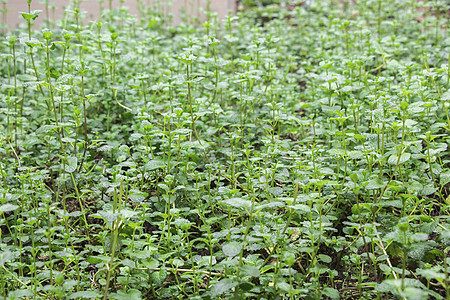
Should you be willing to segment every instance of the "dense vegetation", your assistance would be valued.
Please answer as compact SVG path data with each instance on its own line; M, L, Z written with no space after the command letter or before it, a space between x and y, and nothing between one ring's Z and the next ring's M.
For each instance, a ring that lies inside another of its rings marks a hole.
M447 32L449 7L446 1L427 2L370 0L352 1L300 1L295 5L255 5L246 0L247 9L221 22L207 10L204 24L186 14L182 25L172 26L170 17L142 3L139 17L131 16L125 7L105 11L97 23L85 21L76 1L60 20L47 20L45 30L31 25L40 13L31 9L23 14L24 26L8 34L1 44L0 203L0 295L7 299L202 299L387 299L450 299L449 248L450 171L449 167L450 39Z

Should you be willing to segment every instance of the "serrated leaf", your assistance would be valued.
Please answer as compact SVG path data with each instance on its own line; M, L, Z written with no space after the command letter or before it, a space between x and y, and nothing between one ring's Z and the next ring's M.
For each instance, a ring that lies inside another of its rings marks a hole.
M226 256L233 257L237 255L241 252L242 246L240 243L236 242L232 242L225 244L222 248L223 252Z
M162 284L166 278L167 276L167 271L165 270L160 270L158 271L154 271L150 276L153 282L157 284Z
M237 282L232 281L230 278L226 278L221 280L212 286L209 292L209 294L213 297L217 297L221 295L227 291L233 288L237 285Z
M424 233L420 233L421 232L417 233L414 233L411 237L412 241L416 242L425 241L428 239L428 234Z
M429 250L430 246L429 246L424 243L416 243L411 245L407 252L409 257L413 259L414 260L420 261L428 250Z
M437 218L432 222L428 222L423 224L421 230L423 233L430 234L435 230L439 222L439 219Z

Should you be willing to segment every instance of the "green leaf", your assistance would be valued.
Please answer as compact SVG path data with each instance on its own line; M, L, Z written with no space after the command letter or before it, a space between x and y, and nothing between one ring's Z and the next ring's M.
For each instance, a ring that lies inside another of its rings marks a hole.
M371 179L366 186L366 189L370 190L375 189L383 188L385 185L385 184L382 179L378 178L374 179Z
M51 68L50 66L51 77L55 79L58 79L61 75L59 71L53 66Z
M0 206L0 211L1 213L8 212L16 210L19 206L13 204L7 203Z
M226 278L221 280L212 286L209 292L209 294L213 297L217 297L221 295L227 291L235 287L238 283L229 278Z
M283 281L281 281L277 283L277 286L282 290L286 292L290 292L292 290L292 286L288 283Z
M260 205L255 206L255 208L253 209L257 210L268 209L268 208L273 210L274 208L284 206L285 204L285 203L278 201L273 201L275 202L271 202Z
M74 157L72 156L67 158L66 172L71 173L75 171L77 167L77 157Z
M74 299L78 298L87 299L93 299L101 297L101 295L99 292L95 291L80 291L69 295L67 299Z
M73 289L77 284L77 281L73 280L66 280L63 284L63 288L65 291L69 291Z
M156 268L160 265L159 264L158 260L154 259L155 258L151 258L147 260L143 260L142 262L145 267L150 268Z
M138 213L139 212L129 209L122 209L120 213L121 217L125 219L129 219L135 217Z
M119 213L114 213L111 211L105 211L104 210L100 211L96 212L98 213L92 214L89 216L95 218L100 218L106 221L106 222L110 227L114 221L119 217Z
M32 10L34 11L30 11L30 13L25 12L21 12L22 17L27 21L31 21L30 22L36 19L42 11L43 10Z
M16 256L15 253L12 252L8 250L7 250L0 252L0 267L4 265L6 263L12 260Z
M331 263L332 260L330 256L322 254L319 254L318 256L319 260L325 263Z
M267 190L275 197L278 197L282 195L283 191L284 190L280 187L272 187Z
M158 271L154 271L150 276L152 280L155 284L162 284L166 278L167 276L167 271L165 270L160 270Z
M88 256L86 259L86 261L90 263L91 264L96 264L101 262L102 261L101 258L99 258L95 256Z
M132 258L141 259L145 259L150 258L150 257L153 253L154 252L149 250L151 249L144 249L146 250L142 250L136 251L136 250L131 253L130 254Z
M289 208L291 208L295 210L299 213L307 213L311 212L311 208L309 206L302 204L297 204L295 205L290 205Z
M127 291L121 290L116 293L110 295L110 296L112 299L123 300L138 300L142 299L142 295L140 291L136 289L130 289Z
M36 130L36 134L39 134L46 133L54 129L58 128L58 126L54 125L44 125L42 126Z
M412 241L417 242L424 241L428 240L428 234L424 233L416 233L411 236Z
M430 234L435 230L438 225L439 221L439 218L436 218L433 222L429 222L423 223L421 230L423 233Z
M106 221L110 224L116 220L118 218L119 214L120 213L114 213L110 211L100 211L98 214Z
M223 252L226 256L233 257L237 255L241 252L242 246L243 245L237 242L232 242L225 244L222 248Z
M164 168L166 165L167 164L163 161L159 160L151 160L145 164L144 169L147 171L152 171L160 168Z
M410 159L411 155L410 153L403 153L400 158L400 160L399 160L397 155L391 155L388 160L388 163L394 165L396 165L398 161L399 165L400 164L404 163Z
M443 93L441 99L442 100L446 101L450 101L450 91L446 91L448 92Z
M424 187L420 190L419 195L423 196L427 196L432 194L436 192L437 191L437 187L436 186L435 188L433 183L422 186Z
M246 292L251 290L254 286L255 285L250 282L244 281L240 283L239 286L240 289Z
M335 289L327 287L322 290L322 292L323 294L334 300L335 299L340 299L339 291Z
M397 226L401 232L405 232L409 231L410 227L410 224L407 222L402 222L403 223L399 223Z
M129 197L132 202L139 203L143 201L148 195L148 193L146 193L138 191L135 191L131 192Z
M34 15L33 17L33 15L29 13L24 12L22 13L21 14L24 19L24 20L29 21L33 20Z
M59 84L64 84L68 83L68 81L72 79L74 76L70 74L64 74L60 76L59 75L57 82Z
M26 299L27 297L31 297L33 296L33 292L29 289L25 289L23 290L15 290L9 293L8 294L8 299Z
M445 185L450 182L450 171L447 171L440 174L440 183L442 186Z
M419 300L426 299L428 298L426 294L426 292L419 288L413 287L405 287L404 291L402 293L402 297L403 295L405 299L412 300Z
M240 198L232 198L222 201L222 203L238 208L247 209L245 210L250 210L252 202L251 201Z
M384 264L380 264L379 267L382 272L386 275L390 274L391 270L392 270L388 265Z
M241 271L244 275L252 277L256 277L260 276L260 270L256 266L248 265L244 265L240 267Z
M169 187L167 185L163 183L159 183L157 186L161 189L163 190L167 193L169 193Z
M434 279L439 280L441 280L445 279L445 273L438 272L436 267L436 269L418 269L416 272L417 274L422 276L426 278L428 280Z
M295 263L296 259L295 254L291 252L286 251L283 255L284 262L289 266L291 266Z
M50 40L53 34L52 32L47 31L46 30L43 34L44 39L46 40Z

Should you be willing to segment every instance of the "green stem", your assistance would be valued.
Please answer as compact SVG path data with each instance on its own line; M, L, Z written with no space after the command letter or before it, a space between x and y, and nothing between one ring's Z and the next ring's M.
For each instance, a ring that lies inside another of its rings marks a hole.
M198 135L198 133L196 129L194 116L193 113L193 106L191 92L191 86L189 69L189 65L190 64L186 63L186 71L188 90L188 97L190 108L190 112L192 125L192 129L198 142L202 147L203 145ZM210 162L210 161L208 157L204 148L202 149L204 154L204 155L208 162L209 164Z

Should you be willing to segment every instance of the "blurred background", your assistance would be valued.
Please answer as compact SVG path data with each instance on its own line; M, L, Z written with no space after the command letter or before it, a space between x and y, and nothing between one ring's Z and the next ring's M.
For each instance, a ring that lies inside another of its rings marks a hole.
M172 15L172 21L174 25L180 23L183 18L202 21L206 20L205 13L209 8L212 13L217 13L219 18L225 17L229 11L236 12L236 0L132 0L86 0L82 1L78 0L32 0L31 5L31 10L43 10L35 22L38 24L44 22L48 17L50 20L61 19L66 8L73 7L79 5L80 10L85 12L85 22L98 19L103 9L110 8L114 9L119 8L127 9L131 14L135 15L139 18L143 6L150 7L162 12L166 16ZM27 24L20 15L20 12L27 12L28 9L27 0L2 0L1 3L2 16L1 17L2 27L14 28L21 24Z

